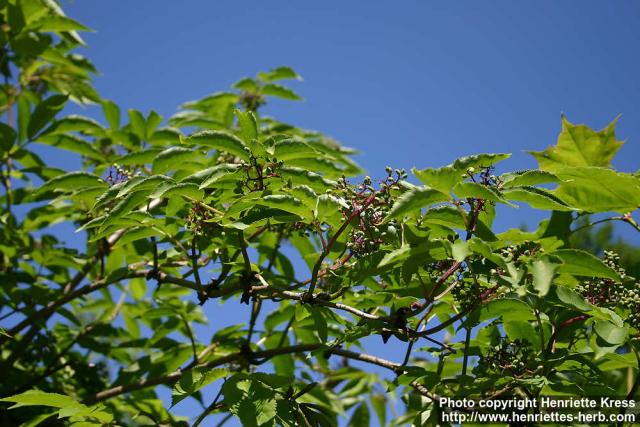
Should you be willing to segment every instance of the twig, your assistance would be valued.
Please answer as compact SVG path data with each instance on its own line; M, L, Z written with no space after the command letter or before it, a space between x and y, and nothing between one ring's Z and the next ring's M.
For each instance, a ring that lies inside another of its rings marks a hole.
M465 341L464 352L463 357L462 374L463 376L467 374L468 363L469 355L469 350L472 328L470 327L466 327L465 330L466 330Z
M551 337L547 345L546 350L547 353L554 353L555 349L556 340L559 333L562 329L570 325L579 321L588 319L591 316L587 315L580 315L568 319L561 323L558 327L554 329Z
M197 368L210 369L240 360L244 358L244 352L235 352L228 355L200 364L196 364L184 369L180 368L168 374L156 377L138 380L138 381L104 390L86 399L85 403L93 404L126 393L142 389L161 384L171 383L177 381L188 369ZM257 358L271 358L279 355L304 352L316 350L322 347L322 344L302 344L293 346L254 352L253 355Z
M198 258L199 256L196 249L196 237L194 236L191 243L191 253L192 269L195 281L199 288L203 287L202 286L199 271Z
M225 382L226 382L226 378L223 382L223 384L212 402L198 417L194 422L192 426L193 427L198 427L201 423L209 414L211 412L216 409L216 407L220 398L222 394L222 390Z
M620 220L625 221L624 216L613 216L615 217L610 217L591 222L582 226L579 227L571 231L571 234L575 233L584 229L606 222Z
M295 319L295 313L294 316L293 314L282 332L277 348L281 348L284 344L286 338L288 334L288 332L292 325Z

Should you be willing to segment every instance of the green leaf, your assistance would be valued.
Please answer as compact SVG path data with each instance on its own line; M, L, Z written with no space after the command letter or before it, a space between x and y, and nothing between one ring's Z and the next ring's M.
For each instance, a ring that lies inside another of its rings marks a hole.
M71 172L54 178L45 183L39 190L40 193L53 190L56 191L69 191L84 187L101 187L108 188L109 186L106 182L97 176L87 172Z
M110 423L113 419L113 415L105 411L103 406L99 405L90 407L80 403L70 396L54 393L48 393L37 390L30 390L20 394L0 399L0 401L16 403L10 409L18 408L28 406L43 406L59 408L58 415L59 418L77 417L82 419L87 418L96 419L103 423Z
M500 176L500 180L502 181L502 187L506 189L507 188L525 186L530 186L551 183L556 183L560 181L557 176L549 172L537 170L526 170L514 172L506 173Z
M387 399L385 394L375 394L371 396L371 403L377 415L380 427L386 425L386 415Z
M581 276L606 278L614 280L619 282L621 279L618 273L607 265L601 260L589 253L582 250L574 249L560 249L549 253L561 259L563 264L559 266L558 272Z
M257 204L268 207L273 207L299 216L303 218L312 218L312 211L316 206L307 206L298 198L288 195L280 195L268 195L255 201Z
M131 279L129 283L131 288L131 296L136 300L142 299L145 295L147 290L147 283L146 279L142 278L138 278L134 279ZM122 244L120 241L118 243Z
M448 227L460 229L466 229L465 219L460 211L450 206L440 206L427 210L422 219L423 223L442 225Z
M262 80L266 82L288 79L302 80L301 76L296 73L292 68L284 66L280 66L267 72L262 72L257 75Z
M463 240L458 240L451 246L452 252L452 257L457 261L464 261L465 258L471 254L469 247L467 242Z
M143 165L152 164L157 155L160 153L160 149L151 149L147 150L129 153L117 158L114 163L121 165Z
M386 219L401 218L419 211L423 208L438 203L444 202L449 200L448 196L439 191L422 187L415 187L402 195L394 204Z
M201 201L204 197L204 192L196 184L190 183L168 183L160 188L149 196L152 198L170 198L176 196L181 196L192 200Z
M241 166L237 164L220 164L207 170L206 177L200 186L201 189L210 187L220 180L224 178L234 174L240 170L241 170Z
M258 86L256 82L253 78L250 78L246 77L241 79L232 85L233 88L239 89L244 91L255 92L258 88Z
M182 147L172 147L163 151L156 156L153 162L153 172L162 174L172 170L179 169L184 162L188 162L196 160L199 158L199 154L196 152L190 149Z
M229 153L242 159L248 162L250 160L249 149L241 139L231 134L221 131L203 131L192 135L186 139L186 143L204 146Z
M57 32L80 31L91 31L89 28L68 17L64 16L51 14L36 22L34 25L39 31L46 32Z
M9 397L1 398L0 401L16 403L12 408L15 408L25 406L48 406L62 408L68 406L73 406L79 404L73 397L55 393L48 393L36 390L30 390L23 393Z
M424 184L445 194L449 194L451 190L455 185L464 180L464 177L461 176L462 172L450 166L441 168L435 169L431 168L421 169L423 170L412 169L412 171L417 178Z
M305 305L305 307L310 313L315 325L316 331L317 332L321 342L326 342L328 337L327 321L319 308L311 306Z
M596 167L566 167L555 173L563 180L554 194L570 206L574 208L590 212L604 212L615 211L623 214L634 210L640 207L640 178L629 174L619 173L608 169Z
M16 139L17 135L14 129L6 124L0 122L0 154L10 151L10 150L14 143Z
M505 199L514 201L525 202L535 209L565 211L573 210L570 206L559 198L553 193L545 189L529 186L522 186L520 187L511 187L502 191L502 195Z
M18 129L18 142L21 143L25 141L28 134L29 122L31 118L30 103L28 98L24 94L20 96L19 95L17 104L18 122L17 131ZM43 126L47 124L44 122Z
M150 111L147 116L145 123L145 140L149 141L158 127L161 123L163 119L159 114L154 111Z
M505 203L510 205L497 190L491 187L473 182L464 182L456 185L453 189L454 193L460 198L476 198L483 199L488 201Z
M121 198L134 191L151 190L156 189L165 185L174 183L172 178L162 175L154 175L142 178L134 178L126 182L119 190L115 198Z
M89 118L77 115L69 115L55 122L51 127L46 130L45 134L59 134L69 132L79 132L91 135L102 135L105 131L98 122Z
M308 158L318 158L323 154L304 141L296 139L285 139L275 143L274 148L274 157L280 160L285 161L293 159Z
M594 324L594 330L598 336L610 344L617 345L623 344L626 339L628 331L628 327L620 327L615 325L610 322L601 320L596 320Z
M428 168L420 170L414 168L412 171L421 182L428 186L444 193L448 195L455 185L462 182L470 176L466 173L471 168L484 168L489 167L496 163L509 157L511 154L479 154L460 158L447 166L438 169Z
M262 95L273 96L284 99L291 100L302 100L302 98L291 89L287 87L277 84L271 83L267 83L262 88Z
M508 336L510 340L522 340L527 341L539 348L539 335L531 323L527 321L513 320L503 322L506 335Z
M128 194L120 200L108 214L102 225L103 228L113 223L117 219L128 214L138 207L144 202L147 201L149 191L135 191Z
M415 257L419 258L423 262L432 259L443 259L447 254L443 241L433 240L434 241L426 240L415 246L405 245L386 254L379 263L377 267L384 267L398 263Z
M532 308L524 302L518 299L507 297L503 298L495 299L486 304L482 307L480 321L502 316L503 322L512 321L517 321L534 320L536 319Z
M120 109L116 104L109 100L102 100L102 107L104 115L109 125L112 130L118 130L120 126Z
M595 131L584 125L573 125L563 115L562 120L563 126L556 145L552 146L541 152L530 152L538 161L541 170L553 172L561 171L568 166L580 167L585 166L597 166L607 168L611 166L611 160L624 143L615 139L615 129L617 118L612 121L607 127L599 131Z
M549 257L545 256L539 259L534 261L529 271L533 276L533 288L540 296L544 296L548 293L557 269L560 264L554 263Z
M34 136L49 123L64 106L69 97L65 95L53 95L37 105L31 116L27 129L27 135L29 139L33 139Z
M104 154L97 150L95 147L85 140L75 135L66 135L46 134L42 136L39 136L35 142L49 145L66 150L78 153L93 159L100 160L104 160Z
M582 296L572 289L565 286L554 286L555 293L560 301L567 306L583 312L590 312L593 308Z
M327 189L334 188L336 185L335 181L328 180L322 177L320 174L300 168L287 166L284 166L279 169L278 173L283 179L288 180L294 185L305 185L311 188L319 194L326 192Z
M146 140L146 124L145 119L141 112L134 109L129 109L128 112L130 129L135 136L137 136L140 141Z
M243 112L239 110L235 110L235 114L238 120L238 124L240 129L240 133L245 143L249 144L258 137L258 125L257 120L254 114L250 111Z
M215 368L211 369L195 368L186 371L174 386L172 390L172 400L171 407L175 406L177 403L194 394L199 390L217 380L230 375L229 370L224 368Z
M348 425L351 427L370 427L370 413L369 408L366 402L362 402L356 409L353 413Z

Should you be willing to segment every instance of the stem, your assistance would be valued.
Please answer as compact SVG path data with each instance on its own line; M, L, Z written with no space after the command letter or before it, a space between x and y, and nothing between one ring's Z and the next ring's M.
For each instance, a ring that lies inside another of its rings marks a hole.
M309 288L307 292L308 295L312 295L315 289L320 269L324 260L331 250L333 246L339 237L346 229L354 218L355 218L375 200L375 193L372 193L365 201L363 205L353 211L327 243L325 248L321 252L320 256L314 265Z
M255 326L256 321L259 315L262 305L262 301L258 298L254 298L252 305L251 313L250 322L247 339L247 344L249 345L251 344L251 340Z
M628 214L623 215L623 221L628 223L629 224L638 231L640 232L640 225L631 217L631 213L626 213Z
M555 345L557 337L560 331L564 328L576 322L588 319L591 316L585 315L580 315L568 319L563 322L556 328L554 330L546 348L546 353L553 353L555 349Z
M614 216L616 217L612 217L606 218L591 222L575 229L571 231L571 234L575 233L584 229L606 222L620 220L624 221L624 217L622 216Z
M540 342L540 349L542 352L545 348L545 345L546 339L545 339L543 326L541 321L540 312L538 309L535 309L534 312L535 315L537 320L539 330Z
M233 414L230 413L222 419L216 426L217 427L222 427L228 420L232 418Z
M214 410L215 410L219 400L222 394L222 387L223 387L225 382L226 382L226 378L220 388L220 389L212 402L198 417L194 422L195 423L191 426L194 427L198 427L205 418Z
M198 256L196 249L196 237L194 236L191 243L191 253L192 269L196 283L199 289L202 285L199 273Z
M634 381L631 388L627 394L626 399L628 401L634 400L634 396L635 396L640 386L640 355L633 344L634 343L630 343L630 347L631 347L634 353L637 360L639 372L637 373ZM626 407L621 407L619 412L622 416L626 413L627 409ZM617 425L621 427L623 425L622 420L621 422Z
M464 349L463 362L462 371L462 375L466 375L467 373L468 362L469 356L469 350L472 328L470 327L466 327L465 345Z
M198 363L198 355L194 336L189 323L187 319L184 315L183 313L179 313L180 318L182 319L185 325L186 332L191 344L193 356L194 363Z
M293 314L282 332L281 337L277 346L277 348L281 348L284 344L286 338L288 334L288 332L292 325L295 319L295 313L294 316Z
M245 239L244 240L244 235L242 231L239 231L238 234L241 253L243 257L244 263L245 271L247 275L250 274L251 270L251 263L247 250L247 243Z

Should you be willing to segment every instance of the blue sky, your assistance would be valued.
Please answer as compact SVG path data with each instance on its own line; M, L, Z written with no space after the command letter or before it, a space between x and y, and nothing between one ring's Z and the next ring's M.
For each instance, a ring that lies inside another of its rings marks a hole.
M633 1L490 1L304 2L264 1L242 2L234 1L78 0L65 3L67 14L97 31L84 37L89 46L81 51L93 60L102 74L95 82L100 93L125 108L153 109L169 117L180 103L229 87L238 78L280 65L290 65L306 79L294 85L306 101L299 103L273 101L264 111L296 125L319 130L362 152L357 159L373 176L383 175L385 165L408 168L446 165L459 156L481 152L514 152L506 167L512 170L536 166L525 150L541 150L554 143L560 128L561 111L571 120L600 128L621 113L617 136L628 141L614 162L620 170L633 171L640 169L640 25L640 3ZM500 211L498 229L536 223L539 218L526 209ZM373 346L380 355L396 358L387 347ZM83 114L99 116L99 109L89 108ZM191 407L178 408L177 412L190 413Z

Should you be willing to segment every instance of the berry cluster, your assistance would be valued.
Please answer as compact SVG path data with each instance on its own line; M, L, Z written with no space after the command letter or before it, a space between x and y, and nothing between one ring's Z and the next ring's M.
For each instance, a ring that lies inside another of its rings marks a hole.
M193 233L197 235L204 235L213 228L217 226L217 224L208 221L212 218L211 212L199 202L195 202L190 209L186 219L186 227L192 230Z
M244 194L245 189L251 192L264 190L268 185L267 179L279 176L278 175L278 170L283 164L283 162L276 159L266 159L267 163L263 164L260 164L255 156L251 155L250 162L248 163L242 163L242 168L246 174L246 178L237 182L234 192L237 194Z
M500 249L499 254L504 257L506 262L513 262L517 266L521 265L524 261L523 257L530 257L538 253L544 251L538 243L530 241L526 241L519 244L511 245L504 248Z
M239 96L239 102L245 110L250 111L257 111L259 107L260 107L266 103L266 101L263 95L259 93L251 91L242 91Z
M362 257L377 251L381 244L396 241L398 237L398 223L394 220L383 222L393 204L393 198L391 194L391 189L398 186L399 181L407 177L406 171L399 169L394 170L387 166L387 178L380 182L379 190L373 187L371 178L367 176L360 185L355 188L348 185L344 177L339 184L349 206L342 210L343 218L347 221L356 221L356 226L351 230L347 246L355 257Z
M622 282L618 282L612 279L602 278L595 278L587 280L579 284L576 289L586 300L592 304L602 307L611 309L618 308L630 311L626 321L636 329L640 329L640 283L633 278L627 275L625 269L620 266L620 258L618 254L612 251L604 251L603 262L617 272L622 279Z
M451 293L461 310L466 311L478 303L482 297L483 293L487 292L487 288L481 285L475 280L471 281L459 280L453 288L452 287Z
M128 181L130 179L134 176L134 173L123 168L117 164L115 164L109 169L109 173L105 180L112 185Z
M486 354L482 355L474 371L477 375L496 374L503 375L507 374L515 377L519 377L532 371L528 368L533 365L534 357L534 352L527 341L517 339L511 342L503 338L499 344L489 349Z
M503 182L500 178L493 174L494 169L493 165L488 167L482 167L482 170L479 175L480 181L483 185L494 187L499 190L502 186ZM471 168L466 172L471 175L475 172L475 168Z

